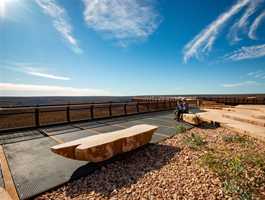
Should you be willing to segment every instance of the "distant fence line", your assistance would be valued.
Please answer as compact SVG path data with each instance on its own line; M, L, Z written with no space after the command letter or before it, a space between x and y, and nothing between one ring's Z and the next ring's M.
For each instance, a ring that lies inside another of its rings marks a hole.
M136 114L174 109L180 98L178 97L152 96L133 97L132 102L114 103L90 103L74 104L52 105L47 106L43 105L32 107L22 107L0 108L0 132L9 130L25 128L32 128L45 126L59 124L82 121L106 118L130 115ZM230 105L245 104L265 104L265 95L249 96L223 96L197 96L185 97L191 107L194 106L199 107L203 101L216 101L216 102Z
M112 103L104 104L85 104L73 105L51 106L24 107L10 108L2 108L0 111L0 131L5 131L14 129L29 128L33 128L51 125L90 120L123 116L136 114L174 109L176 106L177 100L170 99L172 100L161 100L141 102ZM197 101L190 101L190 104L195 106Z
M249 95L197 95L185 96L182 98L191 99L196 99L199 101L204 101L202 100L210 101L214 101L218 103L221 103L229 105L248 104L265 104L265 94L251 94ZM173 99L174 100L179 99L182 97L178 97L170 96L172 97L162 96L141 96L137 97L133 97L133 101L147 102L151 101L160 100L164 100L169 101Z

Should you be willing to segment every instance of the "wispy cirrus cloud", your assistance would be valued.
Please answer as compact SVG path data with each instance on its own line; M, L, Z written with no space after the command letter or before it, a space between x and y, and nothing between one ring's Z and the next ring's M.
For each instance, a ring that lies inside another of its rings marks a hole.
M208 53L211 49L219 33L221 28L235 15L244 7L250 3L250 0L240 0L235 4L228 10L222 14L214 21L203 30L192 40L184 47L184 57L183 59L186 64L188 62L187 61L193 57L196 57L198 60L203 53Z
M240 19L235 23L233 25L230 29L229 35L232 42L237 42L241 40L241 39L239 36L240 31L246 32L248 27L247 26L249 23L249 19L257 10L260 5L262 5L263 0L251 0L249 3L249 5L244 13Z
M82 49L79 46L77 40L73 35L73 29L68 19L67 11L54 0L36 0L37 5L43 10L43 12L51 18L53 22L53 25L55 28L67 42L71 47L71 48L74 52L79 54L82 53Z
M259 79L260 78L261 79L265 79L265 71L263 70L256 70L258 71L249 72L247 75L247 76Z
M229 88L241 87L254 86L259 86L262 84L255 81L243 81L245 82L231 83L222 84L222 87Z
M53 74L44 73L36 71L36 69L26 69L28 70L24 72L26 73L33 76L41 77L50 79L61 80L72 80L68 77L55 75Z
M265 56L265 44L261 44L263 45L244 46L237 50L233 51L235 52L229 53L224 56L225 60L229 60L236 61L250 59L259 58Z
M7 83L0 83L0 88L1 88L0 92L0 96L54 96L56 93L56 96L110 96L111 94L110 92L103 90L99 89L83 88L79 88L69 87L50 85L41 85L27 84Z
M122 46L127 46L131 42L147 39L158 27L161 21L161 18L159 14L155 9L154 4L154 0L92 0L83 0L85 6L84 17L86 24L91 28L96 31L101 33L105 37L113 39L117 41Z
M14 71L22 73L29 75L34 76L51 79L58 80L63 80L67 81L72 79L69 77L57 75L48 72L48 71L46 67L40 66L38 64L30 63L18 63L20 62L13 63L15 62L11 63L7 62L8 63L3 63L3 68Z
M257 39L256 32L258 28L262 21L263 20L265 19L265 11L263 11L254 21L250 27L250 29L248 35L251 39L255 40Z

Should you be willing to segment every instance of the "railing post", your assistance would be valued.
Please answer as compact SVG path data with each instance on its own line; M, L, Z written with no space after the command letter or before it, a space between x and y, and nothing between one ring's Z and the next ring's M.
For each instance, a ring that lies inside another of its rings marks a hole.
M139 102L137 101L136 105L137 113L139 113Z
M67 123L68 122L72 121L70 119L70 107L68 103L66 110L67 119Z
M124 107L124 112L126 116L127 114L127 104L125 102Z
M109 116L112 117L112 104L110 102L109 107Z
M39 127L40 126L39 119L39 112L40 114L39 109L39 105L36 105L35 110L35 121L36 127Z
M94 105L91 105L90 108L91 119L94 119Z

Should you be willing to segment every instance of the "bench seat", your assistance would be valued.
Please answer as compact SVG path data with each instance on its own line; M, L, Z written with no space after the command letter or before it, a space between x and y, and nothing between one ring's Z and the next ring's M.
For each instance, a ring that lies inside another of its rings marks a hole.
M153 133L159 128L156 126L144 124L139 125L133 126L129 128L117 131L101 134L95 135L65 143L56 145L50 148L53 152L65 157L73 159L94 162L100 162L108 159L116 155L121 153L130 151L146 144L151 140Z

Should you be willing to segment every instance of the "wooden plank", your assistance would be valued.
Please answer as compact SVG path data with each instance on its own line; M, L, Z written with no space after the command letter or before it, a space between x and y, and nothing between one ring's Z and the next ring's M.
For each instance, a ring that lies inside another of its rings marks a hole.
M5 155L4 150L1 144L0 146L0 161L2 172L4 182L5 186L5 189L13 200L19 200L19 197L13 180L8 163L8 162Z

